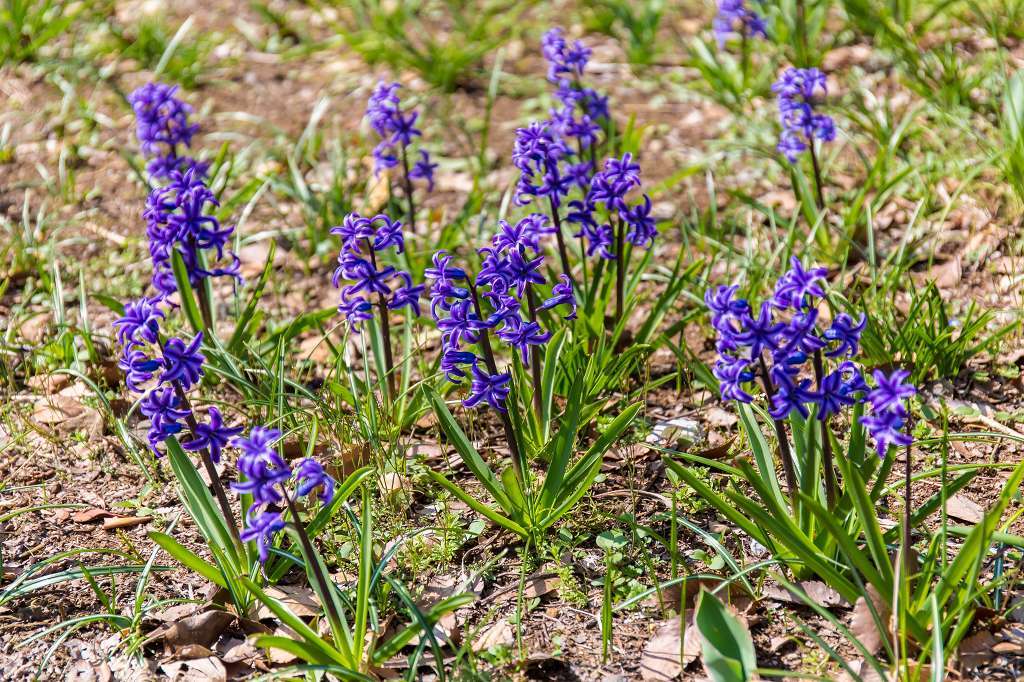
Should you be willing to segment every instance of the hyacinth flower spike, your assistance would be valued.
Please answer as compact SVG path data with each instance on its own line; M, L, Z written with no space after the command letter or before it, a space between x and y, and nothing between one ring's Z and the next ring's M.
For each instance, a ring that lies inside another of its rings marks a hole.
M868 390L860 370L851 359L859 347L860 334L866 324L866 319L854 320L849 314L838 314L825 331L819 331L818 304L825 296L825 268L806 268L794 257L790 268L777 282L772 296L755 311L748 302L736 296L738 286L723 286L706 291L705 299L717 337L718 358L713 372L719 380L723 399L751 403L754 397L743 388L758 378L772 404L770 410L779 444L779 453L795 508L797 483L784 420L795 412L806 420L814 407L815 421L806 428L817 428L821 436L825 491L828 504L834 504L838 498L838 483L835 477L830 418L850 406L864 401ZM880 385L894 395L906 396L907 390L879 381ZM809 361L813 366L814 384L802 376Z
M284 501L308 567L311 571L320 595L331 595L333 589L316 554L305 525L298 511L296 500L319 491L318 497L323 504L329 504L334 497L335 483L319 463L311 458L302 459L295 469L276 451L276 444L283 434L277 429L255 426L247 437L235 437L231 444L242 451L237 463L240 479L231 486L237 493L251 495L253 503L246 513L246 521L242 539L248 542L255 542L261 563L265 563L277 534L287 526L282 514L277 508ZM341 621L333 599L327 598L322 601L332 625Z
M160 457L159 446L169 438L183 433L186 425L191 436L180 443L182 449L199 452L222 514L235 540L240 542L240 535L229 500L216 468L222 449L241 429L225 425L219 409L210 407L207 423L199 423L186 392L202 378L205 357L201 354L202 332L198 333L189 343L175 337L165 340L160 339L159 321L165 317L159 306L160 299L142 299L126 304L124 315L114 323L124 352L119 366L126 370L126 384L131 391L142 394L139 411L150 420L148 440L153 453ZM148 349L160 351L160 358L149 356ZM154 379L157 385L149 388L143 385Z
M384 368L389 401L397 397L397 382L391 336L390 312L407 306L416 317L420 314L419 300L425 286L414 285L410 273L378 262L378 255L389 249L401 254L405 247L402 223L383 214L368 218L352 212L345 217L342 225L332 228L331 233L339 236L342 242L338 260L339 265L332 278L333 285L341 290L341 300L338 309L345 316L350 329L359 330L362 322L373 319L371 298L376 300L383 344Z
M825 74L817 68L788 68L771 88L776 94L782 131L777 148L791 164L796 162L803 151L809 151L814 174L817 208L822 212L825 208L823 181L815 141L828 142L836 138L835 124L831 117L816 111L817 104L815 98L820 90L821 95L827 94L827 80Z
M373 152L375 174L401 164L403 172L403 189L406 197L409 229L416 234L416 210L413 186L413 180L426 182L428 193L434 188L434 171L437 167L426 150L419 149L419 159L411 163L409 148L415 138L423 136L421 131L415 127L420 113L413 111L404 114L401 109L401 100L397 92L402 87L398 82L388 83L381 81L374 89L368 101L366 112L366 118L381 140Z

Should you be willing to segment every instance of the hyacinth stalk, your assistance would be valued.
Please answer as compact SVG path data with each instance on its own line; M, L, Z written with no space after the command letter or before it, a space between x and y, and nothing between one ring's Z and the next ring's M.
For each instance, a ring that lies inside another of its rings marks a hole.
M496 410L500 416L508 445L515 474L519 483L526 489L526 480L525 463L523 459L516 434L507 409L508 399L507 395L500 399L504 409ZM488 329L480 329L479 338L479 345L487 368L492 376L500 374L490 341ZM484 319L476 284L470 278L468 285L471 298L476 315L480 319Z
M376 369L386 377L384 402L389 403L397 399L397 380L391 336L390 311L406 307L410 308L414 316L420 315L419 298L425 286L414 286L409 273L384 264L377 257L391 248L397 253L404 252L404 237L402 223L382 213L369 219L354 212L345 217L342 225L332 228L331 233L339 236L342 242L336 269L332 279L334 286L340 289L339 312L345 316L350 329L359 331L362 322L373 319L371 298L375 300L381 331L385 367ZM392 288L396 280L400 283Z
M214 495L217 500L229 529L235 541L241 544L240 533L234 514L225 489L215 465L208 447L204 447L199 450L207 475L210 480ZM188 413L185 418L187 424L193 436L198 435L199 426L186 393L180 381L175 381L174 386L175 393L184 408Z
M424 180L427 184L427 192L432 191L434 184L433 173L437 165L431 162L429 152L419 149L420 159L411 163L409 149L414 139L423 135L415 126L419 113L415 111L403 114L398 93L401 84L380 82L370 96L366 111L366 118L381 140L373 151L375 173L401 165L403 173L402 182L408 212L407 222L411 231L416 234L416 209L413 185L413 180Z
M216 499L233 538L240 543L240 534L224 487L216 470L216 464L220 459L220 449L242 428L224 426L218 409L210 408L209 423L198 423L187 392L201 380L205 359L200 350L203 337L201 331L187 344L179 338L163 339L160 330L160 322L165 316L160 299L143 299L125 305L125 314L115 322L123 352L119 366L126 372L126 386L133 392L141 394L141 410L150 420L148 439L152 451L158 456L162 455L159 448L168 438L182 433L184 419L192 438L181 443L184 449L199 452ZM160 352L158 357L149 355L149 348ZM147 386L155 378L155 385Z

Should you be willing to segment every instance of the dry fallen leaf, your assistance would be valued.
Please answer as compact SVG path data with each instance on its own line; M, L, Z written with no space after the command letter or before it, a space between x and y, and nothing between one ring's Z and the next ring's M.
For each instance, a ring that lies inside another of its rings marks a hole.
M947 499L947 515L968 523L977 523L981 522L984 516L984 508L972 500L961 494L956 494Z
M113 517L104 519L102 525L103 529L108 530L132 527L148 523L153 520L153 516L140 516L132 517Z
M827 607L849 607L850 605L836 590L819 581L805 581L797 583L798 587L812 600L818 604ZM767 586L763 593L764 597L778 601L802 606L806 603L801 597L778 585L774 584Z
M654 682L664 682L675 679L681 674L683 669L699 657L701 650L700 634L693 623L694 609L687 609L683 616L687 623L686 632L684 637L681 626L682 620L679 616L663 622L646 645L640 659L641 679Z
M527 600L545 595L557 589L561 580L555 572L543 572L539 571L526 578L522 597ZM502 588L495 598L500 602L507 602L517 597L519 584L518 582Z
M993 649L997 641L990 631L982 630L962 640L958 649L958 656L961 666L966 669L977 668L991 661L995 656Z
M510 645L514 642L514 635L511 627L507 619L502 618L485 629L473 640L473 649L477 652L485 652L497 646Z
M875 654L881 650L886 633L880 631L875 619L875 614L884 628L888 628L891 615L891 611L875 587L869 584L867 588L867 598L863 595L856 600L851 618L850 630L870 654Z
M227 672L222 662L215 655L211 657L163 663L160 668L171 682L227 682Z
M321 610L319 599L310 587L300 586L277 585L266 588L265 592L270 596L280 601L291 611L299 617L311 618L317 616ZM257 619L265 619L274 618L273 612L265 605L261 604L257 612Z
M166 644L176 650L191 644L199 644L207 647L211 646L235 618L233 614L224 611L210 610L202 613L179 620L164 631L162 637Z

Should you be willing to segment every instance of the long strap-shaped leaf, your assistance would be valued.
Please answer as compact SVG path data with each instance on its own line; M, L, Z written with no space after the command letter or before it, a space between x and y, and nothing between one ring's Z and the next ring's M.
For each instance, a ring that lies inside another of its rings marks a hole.
M523 526L479 501L442 475L429 469L427 474L439 485L447 490L475 511L500 526L524 538L528 538L529 534Z
M278 617L283 624L293 630L302 640L310 652L316 655L315 660L305 659L320 664L336 664L350 668L358 667L358 661L348 660L300 618L287 608L282 602L267 594L252 580L246 576L240 576L240 579L251 592Z
M212 582L222 588L227 588L227 580L217 567L201 558L182 545L172 537L163 533L153 531L148 534L153 541L185 566L205 577Z
M579 501L591 486L600 468L605 451L620 437L622 433L632 422L643 405L636 403L625 409L608 427L580 460L570 469L554 499L555 505L549 513L541 519L540 528L547 529Z
M180 491L187 509L207 541L219 547L233 564L230 568L236 573L245 573L247 567L240 559L237 548L219 509L209 489L199 476L192 462L183 450L175 437L171 436L165 440L169 460L176 477L181 486Z
M476 476L500 506L509 512L514 508L494 473L474 447L453 416L442 398L432 387L424 385L424 390L442 429L472 473Z

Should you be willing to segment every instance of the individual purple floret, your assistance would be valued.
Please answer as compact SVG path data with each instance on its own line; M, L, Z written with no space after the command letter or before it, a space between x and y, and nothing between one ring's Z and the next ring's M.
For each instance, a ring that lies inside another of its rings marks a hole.
M144 343L152 344L158 342L159 325L164 316L163 312L159 307L159 299L143 298L125 304L123 316L115 321L114 325L118 330L118 342L126 348Z
M182 447L187 450L194 451L206 449L209 453L211 459L215 464L220 462L222 449L228 445L235 436L242 432L243 426L229 427L224 424L222 415L216 407L210 407L208 412L209 418L207 422L198 422L192 435L192 439L181 443Z
M474 407L483 401L489 404L492 408L501 412L507 411L505 402L510 390L509 383L511 379L511 375L507 373L489 374L480 368L478 364L473 364L472 369L472 382L470 394L462 403L467 407Z
M334 499L335 481L316 460L308 457L300 461L295 470L295 477L297 482L296 493L297 497L304 497L319 488L318 497L322 503L328 504Z
M172 387L164 387L152 390L145 395L140 404L140 412L150 420L150 427L148 433L148 441L153 452L159 455L158 445L170 436L179 433L184 428L180 421L190 414L188 410L182 408L181 402Z
M198 382L203 372L202 367L205 359L200 351L203 335L200 331L187 346L181 339L175 337L168 340L163 346L163 370L160 376L161 383L170 384L175 382L180 383L184 390L188 390Z
M750 38L755 37L767 38L766 25L764 19L758 14L752 10L747 8L745 0L719 0L717 13L713 23L713 30L720 47L724 45L727 39L733 35Z
M815 112L815 95L819 89L822 95L827 94L827 84L825 74L816 68L790 68L785 71L781 77L772 87L777 97L780 119L783 128L777 149L793 164L802 152L817 139L823 142L832 141L835 137L835 128L833 119L827 115Z
M265 564L269 557L269 550L279 532L284 529L286 525L280 511L251 509L246 513L245 526L240 535L240 539L245 542L255 542L260 562Z
M241 494L252 495L254 508L259 505L279 504L282 500L278 485L291 479L292 472L288 464L281 457L273 446L281 437L281 432L276 429L257 426L251 430L249 437L236 437L231 444L243 451L236 464L239 471L245 479L231 484L231 488Z

